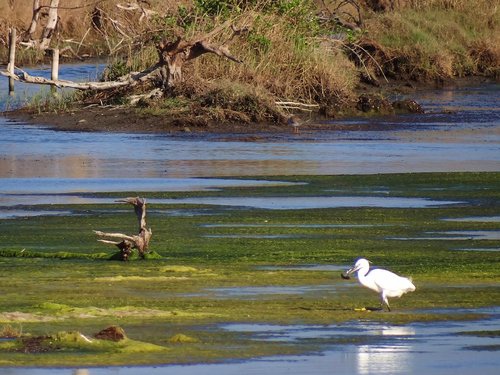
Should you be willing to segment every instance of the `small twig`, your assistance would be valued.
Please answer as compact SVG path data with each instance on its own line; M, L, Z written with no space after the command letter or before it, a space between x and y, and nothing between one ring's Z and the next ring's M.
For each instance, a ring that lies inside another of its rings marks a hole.
M113 26L118 32L119 33L128 39L133 39L123 31L120 27L120 26L123 27L123 26L119 21L115 20L108 16L108 18L111 22Z
M366 65L363 60L362 56L356 51L345 43L343 42L341 42L343 46L351 51L351 52L355 54L362 65L366 73L370 79L374 79L373 78L368 69Z
M366 49L361 46L357 44L353 44L357 47L360 48L363 52L367 54L372 61L376 64L379 70L386 81L387 83L388 81L388 80L384 73L383 69L382 68L378 62L376 60Z
M317 104L311 104L298 102L294 102L288 101L290 102L282 101L276 101L275 104L278 105L292 105L306 107L314 107L319 108L319 105Z
M77 51L77 55L81 47L82 46L85 39L91 30L91 27L89 27L84 35L81 40L78 46Z

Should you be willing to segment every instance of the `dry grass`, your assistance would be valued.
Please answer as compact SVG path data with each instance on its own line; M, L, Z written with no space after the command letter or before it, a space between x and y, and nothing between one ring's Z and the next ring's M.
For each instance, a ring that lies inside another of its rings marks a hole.
M472 59L473 59L478 71L489 76L493 76L500 80L500 34L488 36L484 39L479 39L472 42L469 46L469 52Z
M231 51L243 60L243 64L234 64L213 56L207 56L196 61L191 68L193 73L208 81L223 78L230 81L243 83L263 89L276 98L298 100L306 102L327 103L349 95L356 83L357 69L342 51L340 45L302 29L303 25L293 25L293 20L282 15L272 14L256 15L250 12L239 20L252 25L251 32L246 36L235 41L231 46Z
M56 35L53 39L60 47L69 46L81 55L113 55L126 53L138 42L137 37L148 32L151 23L140 19L141 13L137 11L126 11L115 6L122 3L126 5L127 1L121 2L106 0L99 1L85 0L65 0L61 2L58 14L60 18ZM16 0L12 7L9 0L0 0L0 48L7 45L7 29L12 26L17 28L21 33L28 29L32 18L33 0ZM164 1L149 1L151 8L161 14L176 10L183 5L188 6L192 2L188 0L180 1L168 0ZM93 17L97 8L101 11L101 24L99 30L93 26ZM43 10L35 36L40 36L46 20ZM50 0L40 0L41 7L50 4Z
M162 27L162 34L172 38L173 35L184 35L186 39L194 39L222 25L226 25L210 38L211 43L228 45L232 53L244 62L239 64L221 58L212 54L208 54L188 63L184 68L185 85L178 92L185 96L198 96L202 102L204 97L212 94L224 99L222 103L212 103L223 108L223 112L213 111L209 114L215 121L244 112L249 116L240 120L244 122L270 120L275 123L283 117L271 104L276 100L290 100L311 103L318 103L323 107L340 107L345 102L349 102L357 80L358 69L343 52L343 44L328 37L329 30L321 29L314 15L313 9L306 3L289 12L262 10L269 2L262 1L253 7L229 16L208 17L201 14L195 14L186 25L179 22L179 15L174 13L156 21L152 28ZM140 53L131 53L115 66L119 75L125 73L122 69L140 69L152 64L157 60L156 53L153 46L140 49ZM233 25L238 29L248 28L249 32L235 37L229 25ZM257 102L264 108L259 112L251 108ZM255 103L250 103L248 97L254 96ZM241 107L246 107L250 111L241 111ZM221 95L221 90L226 90L225 94Z
M368 34L380 43L395 59L384 63L387 70L395 74L418 80L443 79L474 74L487 74L491 76L499 76L498 36L500 32L500 15L494 7L488 6L489 2L465 0L459 1L430 0L421 2L407 2L407 5L396 11L379 14L369 19L367 23Z
M240 8L228 6L225 11L215 15L208 6L195 5L195 1L151 1L151 9L158 13L147 19L141 19L139 12L119 10L116 6L117 2L104 0L98 3L102 18L99 29L91 26L94 6L82 6L94 3L83 0L66 0L60 12L62 24L55 42L72 46L77 52L116 57L109 75L115 77L133 70L140 70L155 63L158 58L153 43L164 36L173 39L178 35L190 40L225 25L209 39L215 44L227 44L234 55L244 61L241 65L210 54L185 64L184 75L187 81L182 92L183 97L195 96L202 102L207 95L218 94L223 103L209 114L215 120L238 115L240 107L252 107L256 102L263 106L263 111L247 111L241 121L272 118L276 120L287 113L276 115L276 108L266 105L277 100L289 100L319 104L326 114L334 114L353 102L355 88L362 77L371 80L374 76L423 80L440 80L474 74L500 77L500 23L498 11L486 0L396 0L394 10L379 12L362 9L363 31L349 30L332 22L321 22L317 16L319 11L329 15L335 10L350 22L354 21L356 10L352 2L336 0L322 0L294 2L262 0L239 2ZM0 28L13 24L22 29L26 29L31 17L31 0L16 1L16 7L9 7L7 0L0 0ZM248 28L249 32L233 38L229 24L239 28ZM21 59L34 60L42 56L23 56L20 52ZM249 95L254 95L255 103L248 100ZM339 9L340 4L348 4Z
M22 335L22 331L18 329L15 328L9 324L5 325L0 329L0 338L16 338L21 336Z
M492 4L492 0L396 0L395 3L398 8L409 8L413 9L422 10L433 8L442 9L449 9L458 10L462 11L468 9L472 6L476 8L482 9L486 9L491 8Z

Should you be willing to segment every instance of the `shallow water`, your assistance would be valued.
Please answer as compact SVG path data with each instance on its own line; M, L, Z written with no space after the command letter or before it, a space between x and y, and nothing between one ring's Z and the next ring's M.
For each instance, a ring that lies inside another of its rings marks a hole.
M15 82L15 91L14 96L9 96L8 91L7 79L3 75L0 81L0 111L16 108L24 105L35 96L40 96L50 92L49 86L27 84L19 82ZM97 81L104 70L105 66L100 60L94 62L82 63L60 64L59 79L78 81ZM51 65L43 65L39 67L23 69L31 75L39 76L50 79L51 73ZM73 91L70 89L58 90L59 93Z
M130 191L155 192L211 191L234 187L246 187L291 185L295 184L290 182L242 179L195 178L101 178L97 179L87 178L82 179L60 178L9 178L2 180L2 193L16 195L39 194L37 195L83 193L110 192L125 192Z
M500 240L500 231L490 230L486 230L482 231L478 230L471 230L469 231L457 231L435 232L426 232L426 234L430 234L432 236L412 237L395 237L391 239L404 240Z
M418 374L455 375L476 374L489 375L497 374L500 361L497 351L486 350L490 346L499 344L499 338L483 337L463 334L466 332L498 330L500 322L500 312L499 307L475 310L455 310L456 313L485 313L485 319L477 321L450 321L393 325L382 322L354 321L336 325L300 325L288 326L249 324L232 324L222 325L218 328L228 331L251 334L254 340L286 342L293 346L320 341L323 349L321 353L295 356L277 356L250 360L243 362L233 361L224 363L136 367L112 367L81 369L59 368L55 369L11 368L3 369L2 375L93 375L114 374L118 375L195 374L234 374L251 375L272 373L276 375L299 374L325 375L334 373L343 374ZM342 344L347 339L356 342Z
M465 251L469 251L484 252L499 252L500 250L500 248L458 248L453 250Z
M128 175L128 171L134 170L134 178L152 178L220 177L261 175L334 174L361 174L372 173L452 171L495 171L499 169L500 159L499 153L500 139L494 140L491 129L477 128L479 141L474 141L468 137L451 142L434 138L417 140L419 130L408 130L400 135L390 131L371 132L364 134L365 140L346 139L338 132L320 131L308 137L293 138L288 135L262 142L227 141L221 142L211 136L198 136L182 138L149 134L107 134L60 132L19 124L8 124L5 119L0 118L0 130L2 134L0 154L0 178L15 177L120 178ZM116 144L128 145L123 151L117 151ZM453 139L453 133L445 136Z
M147 203L158 204L181 205L191 204L215 206L240 207L247 207L274 210L287 210L348 207L373 207L396 208L413 208L436 207L461 203L456 201L435 200L420 198L376 197L299 197L218 197L182 198L175 199L164 198L155 198L147 199ZM69 205L78 204L110 204L116 202L117 197L101 198L71 193L63 191L58 194L39 193L35 194L4 192L0 189L0 218L11 213L5 208L23 205L38 205L61 204ZM272 186L272 182L268 184L258 181L243 180L235 182L241 186ZM204 190L202 185L192 189ZM103 185L102 189L109 189L109 185ZM219 186L226 186L223 180ZM128 181L123 184L128 187ZM119 192L121 187L116 186ZM154 191L162 191L161 188ZM131 191L130 188L124 191ZM62 189L65 187L58 186Z
M413 95L429 113L422 115L407 115L325 122L322 130L298 134L259 134L257 142L247 142L239 134L223 136L202 134L179 136L152 134L125 134L61 132L20 123L13 123L0 116L0 207L4 215L28 216L12 206L24 204L75 203L110 203L113 199L89 198L67 193L104 191L178 191L212 189L248 183L239 180L233 184L232 176L360 174L408 172L500 171L500 84L489 84L481 87L437 90ZM498 352L474 349L470 346L498 344L498 339L456 335L460 331L483 330L498 330L500 322L498 308L489 312L493 317L478 321L430 323L395 326L382 323L357 321L340 326L285 326L225 325L220 329L253 333L256 340L286 340L298 345L307 340L331 339L331 344L325 344L318 354L264 358L241 362L235 361L219 364L206 364L135 367L113 367L83 369L1 368L0 375L97 375L108 374L127 375L186 374L332 374L394 374L425 373L455 375L478 373L484 375L497 374L500 363ZM269 208L305 208L332 207L333 198L307 201L300 197L284 202L238 198L238 205ZM425 207L429 205L454 203L382 197L346 197L349 207L359 207L360 198L379 208L391 203L394 207ZM60 78L85 79L97 72L99 66L63 66ZM236 205L236 201L206 200L170 200L180 204L191 203ZM335 345L336 338L368 337L366 344ZM16 85L19 101L7 105L14 106L23 101L23 90L28 97L36 87ZM0 108L6 108L5 97L6 79L0 82ZM247 290L246 299L269 290ZM280 292L297 293L315 293L309 290L288 289ZM344 124L347 130L331 130L336 123ZM219 177L218 181L199 179L198 177ZM492 251L496 249L464 249L468 251ZM31 211L31 214L44 214L45 211Z
M284 286L242 287L230 287L222 288L206 289L203 294L186 294L187 297L194 296L202 296L206 298L223 299L235 299L233 298L248 300L254 299L259 300L269 298L274 299L279 296L283 296L288 297L292 295L313 295L324 296L329 293L335 293L340 288L347 288L353 286L348 284L339 286L325 285L301 286Z
M491 222L495 223L500 222L500 216L479 216L477 217L472 217L454 218L450 218L442 219L445 221L467 222Z
M55 210L51 211L45 210L33 210L11 209L4 209L0 208L0 219L9 219L21 217L25 217L48 216L62 216L75 215L71 211Z
M193 178L97 178L8 178L0 180L0 219L11 215L12 210L5 210L5 208L23 205L70 204L107 204L115 202L116 198L99 198L87 195L84 193L111 192L162 192L207 191L233 187L243 187L292 185L293 183L277 181L254 180ZM164 203L161 199L147 200L152 203ZM18 214L23 211L19 209Z
M80 197L62 198L60 194L78 191L183 191L242 185L248 183L229 180L230 176L324 174L360 174L378 172L467 171L500 171L500 85L489 84L481 88L466 88L422 93L419 99L430 113L425 115L412 115L354 119L340 122L353 130L332 131L330 122L323 124L325 130L298 134L261 134L258 142L248 142L240 139L240 135L225 135L223 140L217 135L198 134L182 136L151 134L129 134L61 132L19 123L14 124L0 117L0 195L13 192L26 194L4 197L0 205L60 203L85 203ZM267 208L315 208L332 205L324 200L301 205L291 200L283 204L245 199L246 205ZM64 70L70 79L96 71L96 66L73 66ZM398 199L385 200L367 197L376 201L361 203L340 203L358 207L364 205L384 206ZM41 186L49 186L58 196L28 196L41 191ZM412 201L400 202L396 206L412 207ZM218 177L219 181L206 181L197 177ZM116 144L127 145L117 152ZM421 202L416 206L421 207L429 202ZM235 205L227 199L223 204ZM209 204L222 204L212 200Z
M299 209L336 208L343 207L373 207L396 208L414 208L435 207L460 203L456 201L441 201L422 198L377 197L364 196L344 197L300 197L243 197L208 197L158 200L157 203L180 204L197 204L242 207L250 207L254 208L276 210Z
M239 135L225 135L223 139L217 135L195 134L180 136L149 134L126 134L59 132L23 124L13 124L0 117L0 178L15 177L118 178L126 176L133 169L135 178L152 178L220 177L260 175L335 174L360 174L378 172L499 171L500 165L500 85L490 84L480 88L468 88L420 93L418 98L431 113L423 115L411 115L356 119L323 124L325 131L304 132L298 135L284 134L260 134L258 142L243 141ZM352 130L331 130L332 123L352 126ZM127 145L119 150L115 149L117 144Z

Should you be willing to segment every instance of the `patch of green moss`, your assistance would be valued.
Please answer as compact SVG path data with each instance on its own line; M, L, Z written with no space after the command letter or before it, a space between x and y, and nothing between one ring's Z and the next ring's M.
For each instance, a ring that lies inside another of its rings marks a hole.
M92 228L121 228L128 233L137 229L123 227L131 213L117 211L118 205L92 205L70 206L73 212L86 211L86 215L38 217L2 220L0 243L0 275L3 280L0 304L0 322L23 324L23 332L35 337L46 335L48 325L56 331L81 332L89 339L96 326L119 324L127 328L129 339L166 347L167 351L122 354L115 346L107 352L55 351L38 356L0 350L0 362L14 365L130 364L205 361L307 351L312 343L291 347L285 343L262 342L243 335L230 334L214 327L221 323L328 324L359 319L395 323L426 322L485 318L485 314L460 312L462 308L472 309L494 305L500 298L498 269L500 262L495 251L463 251L459 248L499 248L498 240L432 239L447 231L500 231L499 221L448 221L444 218L497 217L500 207L500 173L424 173L356 176L291 176L266 178L301 183L289 186L238 188L198 192L147 193L146 197L214 196L243 197L304 196L346 196L415 197L460 202L452 205L421 208L389 208L363 207L302 210L272 210L194 205L175 205L151 204L147 220L155 232L149 247L160 256L147 261L109 262L109 254L101 258L103 246L95 241ZM341 280L340 271L295 270L289 267L295 265L341 265L347 268L360 256L368 258L373 264L412 278L418 290L390 301L394 312L363 311L364 307L377 305L379 297L353 280ZM270 289L278 287L304 289L296 294L239 294L237 289L251 287ZM174 345L167 340L179 333L200 341L191 345ZM157 215L154 211L174 209L186 215ZM19 253L41 255L36 257L9 256L10 252ZM64 258L55 256L64 250L76 256ZM67 212L68 206L51 207ZM122 193L106 193L118 198Z
M1 343L0 350L9 351L20 351L28 353L67 352L77 353L94 352L103 354L110 353L140 353L164 351L168 350L168 348L158 345L126 338L120 341L104 340L94 338L83 334L77 331L62 331L53 335L41 336L36 337L32 336L24 336L14 341Z
M180 344L193 343L197 343L200 341L199 340L190 336L183 334L179 333L169 338L168 341L169 343Z
M144 253L144 257L140 257L137 251L134 250L129 256L127 260L127 261L142 260L156 260L164 258L161 255L154 251L149 252L145 254ZM121 251L118 251L110 256L109 259L112 260L122 261L123 257Z
M49 302L44 302L36 306L40 309L51 313L67 313L74 310L70 306L62 304Z
M160 272L171 273L169 272L176 273L187 273L198 272L198 269L197 269L193 267L181 265L171 265L169 266L164 266L159 269Z

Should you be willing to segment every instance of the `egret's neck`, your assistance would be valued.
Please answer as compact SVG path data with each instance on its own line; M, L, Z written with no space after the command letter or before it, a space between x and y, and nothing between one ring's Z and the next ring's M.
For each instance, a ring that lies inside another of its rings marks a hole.
M369 270L369 268L367 267L363 267L361 268L357 271L357 275L359 279L360 279L364 278L367 274Z

